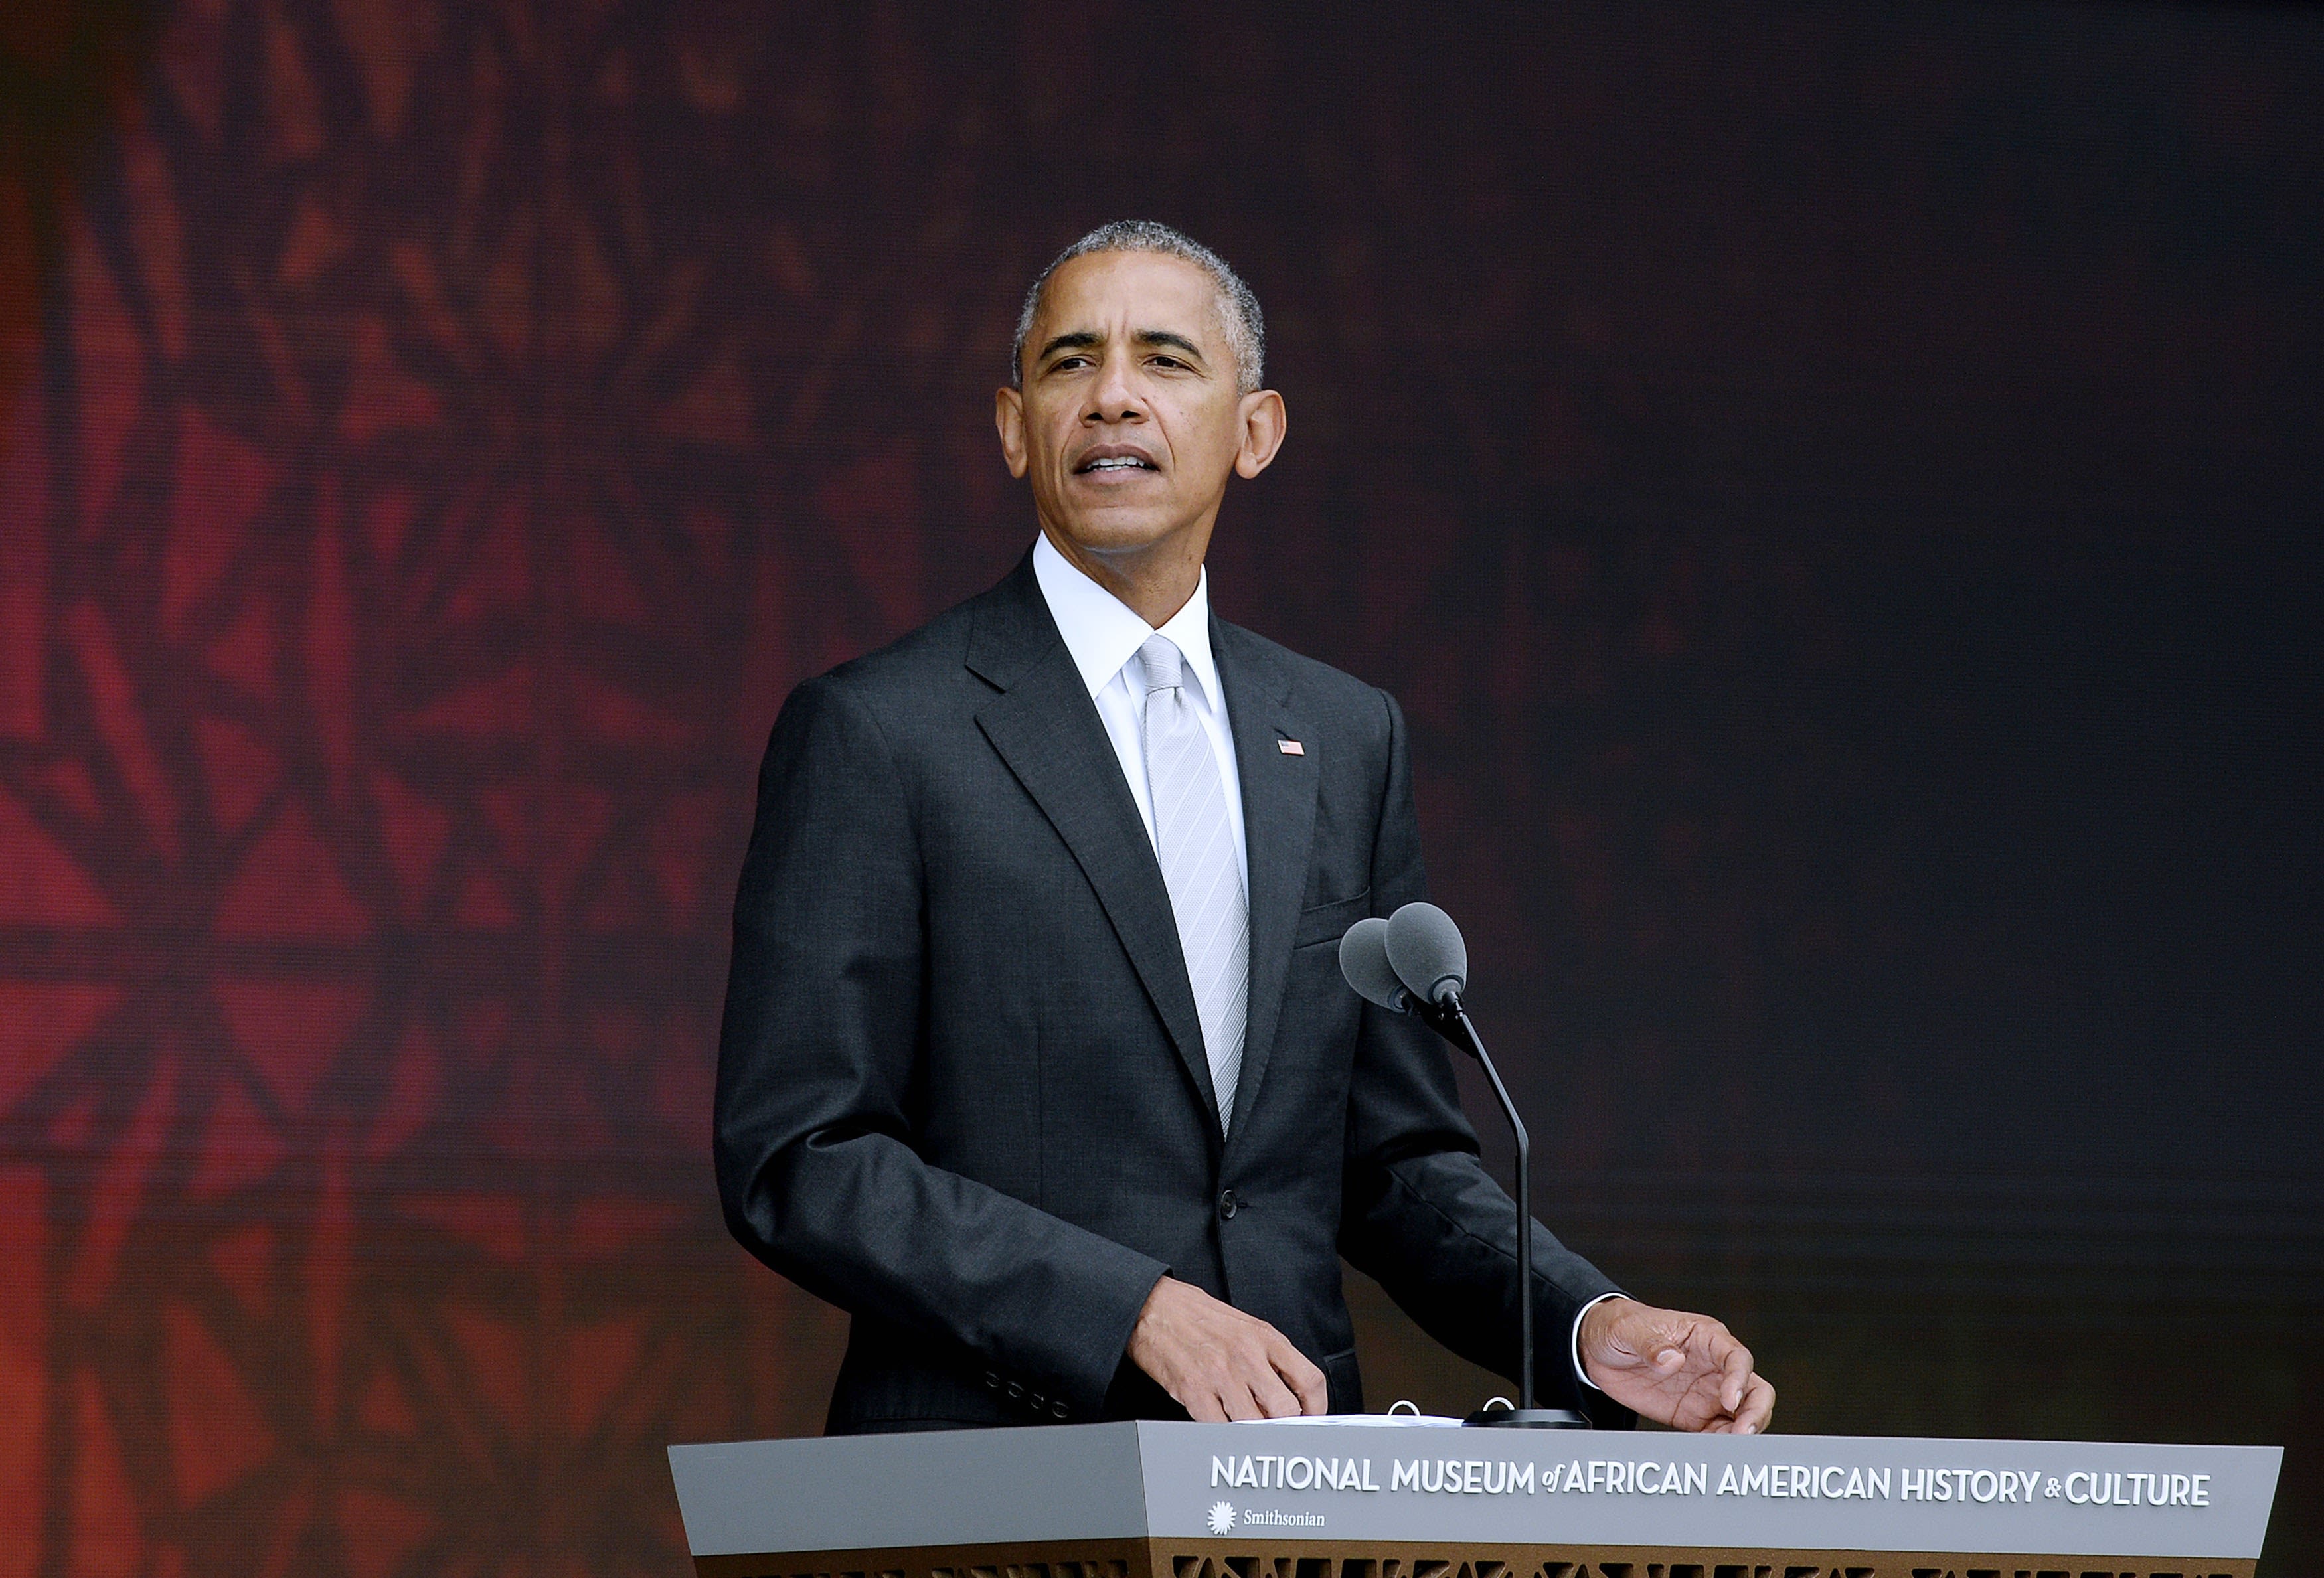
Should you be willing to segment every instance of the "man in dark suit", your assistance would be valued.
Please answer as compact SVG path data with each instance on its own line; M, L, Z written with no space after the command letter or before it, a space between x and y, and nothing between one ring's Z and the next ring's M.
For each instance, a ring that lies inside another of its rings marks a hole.
M1284 439L1284 401L1261 385L1262 324L1250 292L1217 256L1158 225L1108 226L1067 251L1030 291L996 420L1011 474L1028 478L1042 535L1007 580L893 645L799 687L776 723L740 891L717 1098L716 1169L731 1229L757 1256L854 1317L828 1421L834 1432L1139 1417L1243 1418L1361 1407L1340 1258L1371 1275L1439 1341L1505 1375L1516 1372L1515 1230L1508 1199L1481 1168L1444 1050L1416 1025L1364 1004L1340 979L1335 946L1349 925L1424 895L1404 720L1388 695L1211 616L1203 561L1230 475L1258 475ZM1632 1408L1691 1429L1761 1429L1774 1394L1719 1322L1637 1303L1536 1225L1534 1287L1545 1398L1625 1424Z

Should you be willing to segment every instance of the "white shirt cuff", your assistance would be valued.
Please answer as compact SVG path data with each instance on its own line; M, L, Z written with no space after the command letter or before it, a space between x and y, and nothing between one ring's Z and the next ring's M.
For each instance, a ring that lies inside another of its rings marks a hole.
M1588 1376L1579 1351L1579 1338L1582 1324L1590 1310L1609 1300L1629 1297L1620 1292L1609 1292L1589 1301L1577 1314L1572 1325L1571 1340L1571 1353L1573 1370L1580 1385L1592 1391L1600 1391Z

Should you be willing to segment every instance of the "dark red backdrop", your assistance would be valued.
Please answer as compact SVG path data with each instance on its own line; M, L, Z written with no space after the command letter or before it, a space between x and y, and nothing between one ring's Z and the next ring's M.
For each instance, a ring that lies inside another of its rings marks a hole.
M763 731L789 685L995 578L1030 538L985 424L1019 290L1051 250L1092 222L1134 213L1179 221L1245 266L1268 305L1294 434L1284 464L1233 500L1213 568L1229 614L1396 688L1414 715L1439 891L1479 939L1480 990L1545 1133L1547 1213L1642 1288L1725 1312L1760 1346L1793 1427L2293 1440L2276 1572L2318 1555L2319 1244L2313 733L2324 46L2312 13L1601 7L1440 24L1167 6L1130 29L1082 10L356 0L188 0L158 13L93 2L17 7L0 34L0 1574L680 1572L663 1442L816 1427L841 1324L723 1239L705 1161L726 909ZM1458 1407L1474 1380L1367 1302L1374 1389Z

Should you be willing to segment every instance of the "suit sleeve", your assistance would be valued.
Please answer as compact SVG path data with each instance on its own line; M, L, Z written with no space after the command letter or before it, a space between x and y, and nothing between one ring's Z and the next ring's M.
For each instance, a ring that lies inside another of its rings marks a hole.
M1039 1384L1084 1418L1099 1413L1143 1301L1167 1267L985 1186L926 1163L914 1149L911 1113L924 1001L923 881L911 804L889 743L870 711L836 678L802 685L779 717L761 775L755 826L739 885L716 1095L715 1148L720 1194L731 1232L764 1262L829 1302L957 1343L992 1368Z
M1466 1359L1508 1378L1519 1373L1515 1206L1481 1165L1476 1134L1463 1116L1447 1049L1419 1021L1366 1004L1362 1011L1351 1094L1341 1248L1348 1261L1376 1279L1429 1334ZM1617 1286L1534 1222L1534 1282L1536 1387L1544 1405L1582 1407L1601 1426L1628 1426L1634 1417L1593 1389L1581 1387L1569 1361L1571 1331L1582 1308ZM1384 916L1426 895L1405 720L1394 699L1384 695L1388 760L1372 863L1373 913Z

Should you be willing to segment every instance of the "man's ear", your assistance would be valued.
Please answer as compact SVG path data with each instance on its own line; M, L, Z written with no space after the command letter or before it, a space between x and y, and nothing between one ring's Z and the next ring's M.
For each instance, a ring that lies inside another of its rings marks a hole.
M1270 464L1282 445L1287 430L1287 416L1282 396L1273 390L1262 390L1242 397L1238 407L1242 424L1241 443L1234 463L1237 473L1247 479L1255 477Z
M1003 386L996 390L995 420L1002 453L1011 476L1017 478L1025 477L1028 461L1022 393L1015 388Z

